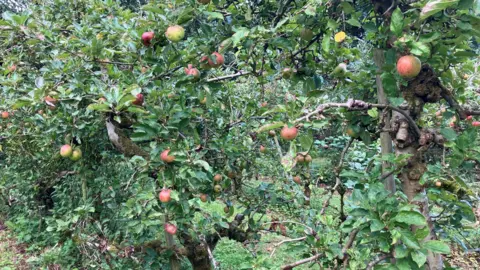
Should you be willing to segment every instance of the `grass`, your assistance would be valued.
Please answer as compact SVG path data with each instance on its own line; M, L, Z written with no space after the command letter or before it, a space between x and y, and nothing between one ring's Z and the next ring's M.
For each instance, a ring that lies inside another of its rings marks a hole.
M26 256L24 247L17 245L15 240L11 236L6 228L0 219L0 270L7 270L20 269L18 270L26 269L30 269L26 262L27 256Z

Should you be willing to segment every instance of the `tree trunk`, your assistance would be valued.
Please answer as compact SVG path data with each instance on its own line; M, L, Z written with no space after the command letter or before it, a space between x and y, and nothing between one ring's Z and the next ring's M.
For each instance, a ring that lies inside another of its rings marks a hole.
M377 90L378 104L388 104L388 100L384 90L380 73L385 61L384 50L380 49L374 49L374 61L377 67L377 73L376 78ZM381 153L383 157L384 156L393 153L392 140L390 134L387 132L380 132ZM396 189L395 179L393 174L386 178L384 182L385 188L391 192L391 193L395 193ZM390 115L387 111L383 118L384 124L385 124L383 128L386 130L390 130ZM388 173L390 167L391 167L389 163L383 160L382 165L382 173L384 174Z

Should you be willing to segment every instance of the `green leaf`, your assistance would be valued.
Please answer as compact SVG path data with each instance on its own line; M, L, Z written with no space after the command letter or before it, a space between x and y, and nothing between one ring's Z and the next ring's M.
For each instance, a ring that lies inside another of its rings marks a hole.
M282 127L286 124L282 122L275 122L277 123L273 123L265 125L257 129L257 133L268 131L274 129Z
M456 133L453 129L449 128L442 128L440 131L443 136L444 136L447 141L453 141L457 138L457 134Z
M419 226L426 225L426 220L424 216L420 213L415 211L400 211L395 217L396 222L400 222L411 225L415 225Z
M229 224L226 222L222 222L224 221L217 223L222 227L228 229L229 228Z
M92 110L96 111L109 112L111 111L111 108L106 104L90 104L87 108L87 110Z
M379 231L385 228L385 224L380 220L376 219L372 219L371 221L370 228L371 232Z
M390 29L396 36L400 36L402 34L404 22L404 19L402 11L397 7L393 13L391 19Z
M450 250L449 246L445 243L441 241L437 240L431 240L424 243L423 244L423 248L425 248L435 253L446 254L450 254Z
M130 106L132 107L128 107L127 110L129 112L135 113L148 114L148 111L146 111L143 109L139 107Z
M346 21L349 24L353 26L360 27L361 27L361 23L356 19L354 18L350 18L350 19Z
M313 143L313 138L312 134L308 133L304 133L300 136L299 137L299 141L301 145L302 148L306 150L310 149Z
M378 110L377 108L373 108L367 111L368 115L372 117L373 118L377 118L378 116Z
M427 258L425 254L418 250L411 253L412 260L416 263L417 263L418 267L420 267L424 265L426 261Z
M221 13L217 12L211 12L205 11L203 12L206 16L207 14L207 19L210 20L217 19L224 20L224 16Z
M331 34L330 32L326 32L328 33L324 34L322 42L322 49L323 51L328 53L330 49L330 40Z
M29 100L25 99L20 98L22 99L18 99L12 106L12 109L17 110L15 109L19 109L23 107L31 105L33 103Z
M235 47L242 39L243 39L248 36L248 35L250 31L246 28L243 27L235 29L235 33L232 37L232 39Z
M407 257L409 251L408 250L404 245L399 244L395 246L395 258L397 258L398 259Z
M439 12L444 10L449 7L458 3L458 0L430 0L422 9L421 13L420 14L420 20L424 20L433 15Z
M203 167L206 171L211 172L212 172L212 168L211 167L206 161L202 160L196 160L192 163L195 165L197 165Z
M430 49L425 43L421 42L413 42L411 50L411 53L420 56L429 57L430 55Z
M413 234L409 231L401 231L401 236L400 238L404 244L408 247L415 249L420 249L420 245Z

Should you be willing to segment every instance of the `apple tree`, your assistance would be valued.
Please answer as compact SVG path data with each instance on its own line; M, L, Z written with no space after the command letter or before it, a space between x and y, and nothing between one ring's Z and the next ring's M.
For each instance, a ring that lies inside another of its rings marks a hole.
M277 244L295 244L303 248L304 256L281 266L283 270L314 263L322 268L377 269L444 269L442 254L450 253L448 229L476 220L470 204L475 203L475 191L470 190L472 172L479 162L480 98L472 85L478 85L479 1L355 1L289 0L273 1L187 0L153 1L132 10L113 1L72 1L48 1L31 5L24 13L5 12L0 22L1 50L0 193L6 215L22 241L42 247L60 247L61 255L53 263L69 267L179 269L217 269L214 251L219 240L225 237L246 244L261 242L265 233L280 233L291 238ZM221 202L224 214L208 210L208 205ZM259 260L258 268L271 269L268 260ZM330 205L338 198L338 206Z

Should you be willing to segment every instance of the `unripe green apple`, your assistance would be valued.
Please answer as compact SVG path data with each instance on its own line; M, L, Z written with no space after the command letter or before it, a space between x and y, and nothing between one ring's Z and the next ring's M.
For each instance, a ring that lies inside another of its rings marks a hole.
M167 30L165 34L168 40L169 40L172 42L177 42L183 39L185 35L185 31L183 27L178 25L174 25L167 28Z

